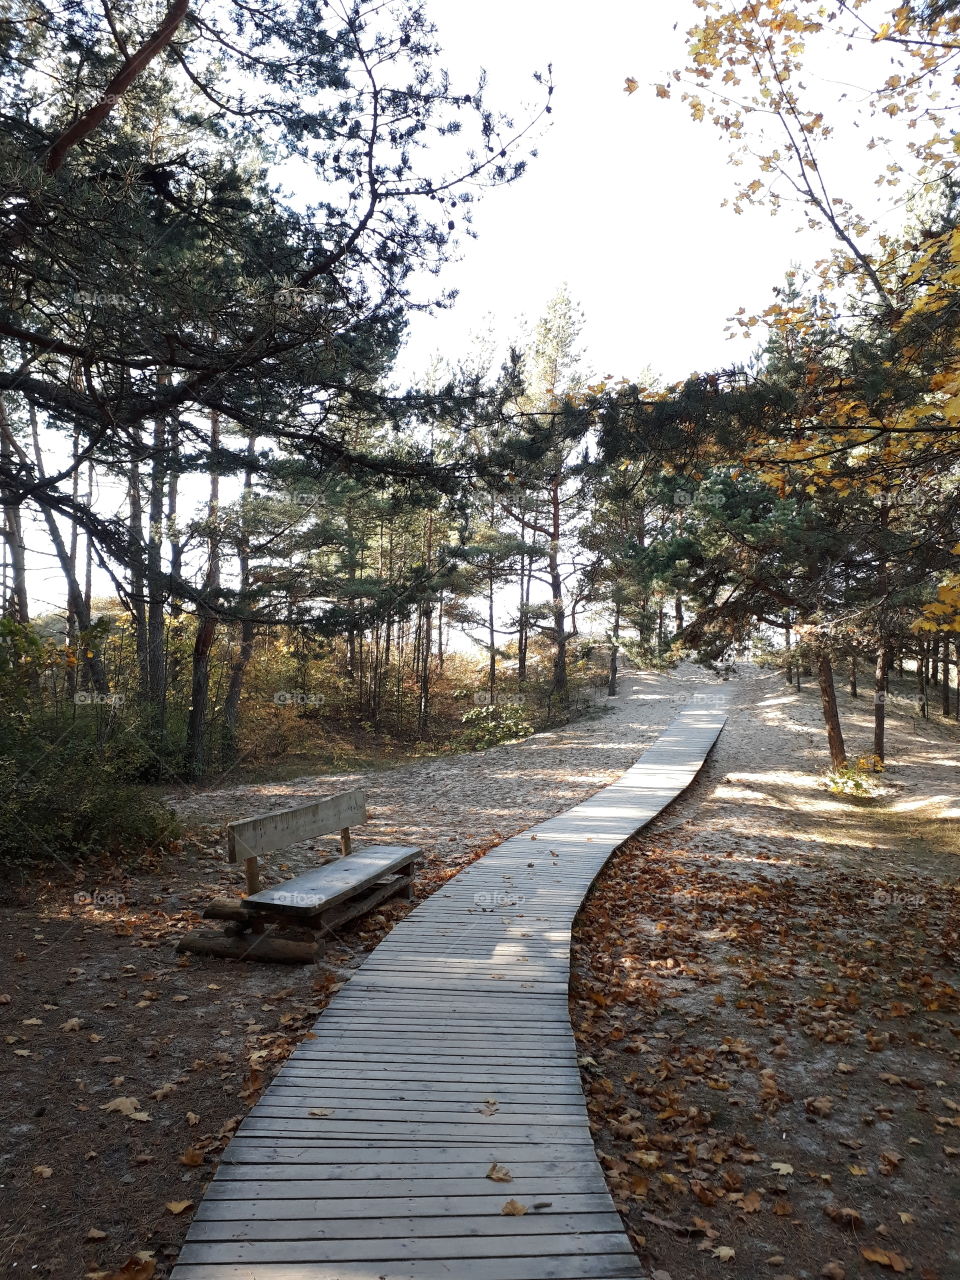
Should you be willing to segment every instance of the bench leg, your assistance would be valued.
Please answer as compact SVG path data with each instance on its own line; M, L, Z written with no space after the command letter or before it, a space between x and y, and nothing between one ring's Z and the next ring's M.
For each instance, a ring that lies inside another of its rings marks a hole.
M247 890L248 896L259 892L261 886L260 879L258 858L254 856L245 859L244 864Z

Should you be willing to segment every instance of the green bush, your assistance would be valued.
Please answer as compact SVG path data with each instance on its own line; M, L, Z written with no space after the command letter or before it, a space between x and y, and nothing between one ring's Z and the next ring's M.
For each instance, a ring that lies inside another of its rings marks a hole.
M522 706L508 705L487 705L473 708L462 716L463 733L462 740L469 749L478 750L529 736L533 729Z
M161 848L176 840L181 831L173 814L128 779L129 758L88 740L46 741L37 735L14 742L6 735L0 753L0 863L10 864L44 860L72 861L103 854L115 857Z

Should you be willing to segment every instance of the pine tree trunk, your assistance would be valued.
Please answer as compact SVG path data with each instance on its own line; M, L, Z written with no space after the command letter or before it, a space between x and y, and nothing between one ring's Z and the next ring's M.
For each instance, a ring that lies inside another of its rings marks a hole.
M618 601L615 605L611 647L610 651L607 690L608 696L617 696L618 661L620 622L620 605Z
M131 463L128 480L128 486L130 546L130 603L133 619L138 668L138 694L141 704L145 706L149 698L148 646L146 614L146 589L141 557L144 541L141 484L139 462L135 460Z
M919 714L923 719L928 719L927 690L927 646L925 642L921 642L918 651L916 673L917 678L918 706Z
M551 696L556 695L562 708L566 708L569 701L569 692L567 666L568 634L566 628L566 613L560 564L561 512L560 489L561 479L559 474L554 474L551 485L551 535L548 557L548 570L551 587L553 624L554 628L554 666Z
M23 625L29 624L29 600L26 581L25 548L19 504L11 499L3 498L3 524L2 533L9 553L12 576L8 597L5 582L2 609ZM0 398L0 458L10 458L15 452L12 433L7 420L4 403Z
M847 759L837 705L831 660L827 654L820 654L818 658L818 675L823 714L827 734L832 766L835 770L843 768L847 764Z
M791 658L792 642L792 636L789 613L785 615L784 631L785 635L785 647L787 655L787 660L785 673L786 683L792 686L793 680L793 667Z
M850 676L849 693L852 698L858 698L858 663L856 655L851 658L850 665Z
M884 761L885 708L887 673L887 647L883 643L878 647L875 672L874 707L874 735L873 754L880 761Z
M193 648L191 678L191 698L186 736L185 763L186 776L192 781L197 782L203 779L206 763L206 732L209 679L210 655L217 629L216 616L203 606L198 606L198 624Z
M162 576L162 565L165 469L164 451L166 439L165 423L158 417L154 424L150 478L146 561L147 617L147 661L149 700L154 729L160 739L163 735L166 693L165 606Z
M237 656L231 666L227 692L224 700L221 736L221 759L224 767L228 767L235 762L239 754L238 739L239 710L245 674L254 651L255 627L252 619L245 617L240 622L240 642ZM241 503L240 529L237 541L238 582L238 599L249 608L250 575L248 519L246 509L252 490L253 462L257 438L252 433L247 442L247 458Z
M197 606L197 627L192 656L191 679L191 694L185 745L185 771L191 781L200 781L203 777L208 757L207 732L210 657L217 630L217 616L208 605ZM208 560L203 589L208 598L219 592L221 580L219 519L219 475L215 467L211 469L207 516L208 540ZM220 441L219 413L211 411L210 454L216 454Z

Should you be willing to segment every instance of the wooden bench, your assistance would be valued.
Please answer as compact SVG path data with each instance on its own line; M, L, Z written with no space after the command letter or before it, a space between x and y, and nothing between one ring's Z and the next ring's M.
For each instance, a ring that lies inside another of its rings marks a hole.
M319 944L337 928L404 890L412 897L412 880L419 848L393 845L365 845L353 852L350 828L367 820L365 792L352 790L301 806L240 821L228 826L228 861L244 865L248 896L242 899L217 899L204 911L204 918L229 921L223 933L204 931L192 933L182 940L177 950L222 956L303 963L316 959ZM323 864L269 889L261 889L260 861L264 856L297 843L339 831L342 856L327 857ZM314 943L278 937L277 930L292 926L310 930L319 936Z

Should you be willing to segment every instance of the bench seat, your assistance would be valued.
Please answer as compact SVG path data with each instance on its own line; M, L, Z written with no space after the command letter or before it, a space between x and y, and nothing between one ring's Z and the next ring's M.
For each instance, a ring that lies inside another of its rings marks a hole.
M272 915L283 914L293 917L313 916L339 904L366 888L411 866L420 854L420 848L394 845L371 845L358 848L349 855L295 877L274 888L259 891L243 900L245 907L249 910L266 912Z

